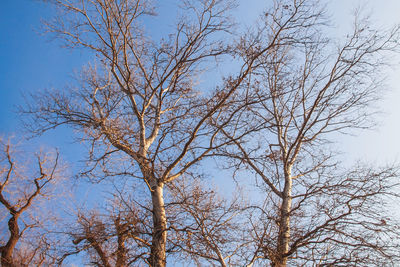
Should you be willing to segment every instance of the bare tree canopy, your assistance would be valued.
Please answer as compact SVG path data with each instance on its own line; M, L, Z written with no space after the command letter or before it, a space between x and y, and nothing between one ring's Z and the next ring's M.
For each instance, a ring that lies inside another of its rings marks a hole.
M68 92L46 92L29 112L36 115L35 131L42 131L63 124L70 124L85 134L84 139L91 143L92 148L89 153L90 168L84 173L92 177L125 175L142 179L147 185L152 196L154 229L149 264L156 266L165 266L166 224L163 191L164 184L176 179L208 153L214 146L212 137L206 128L206 121L225 103L227 98L233 93L244 78L250 67L247 63L242 74L228 82L234 85L219 99L200 91L195 85L197 72L201 71L201 64L209 58L221 55L227 52L226 44L214 38L218 32L225 32L230 25L225 15L231 4L226 1L185 1L183 7L191 16L185 17L178 21L175 31L166 39L158 43L154 42L141 30L140 23L143 16L152 15L152 9L147 1L133 1L53 1L63 14L62 19L48 24L48 29L65 40L68 45L90 48L99 59L95 67L90 67L82 73L81 86ZM114 165L113 160L122 158L123 164ZM200 143L199 138L207 141Z
M338 152L329 144L335 134L371 126L373 111L371 107L381 94L381 74L386 64L385 57L398 50L399 26L387 31L373 29L368 20L356 14L352 30L343 41L334 42L323 35L325 22L321 12L313 13L318 10L313 1L291 1L286 5L277 1L272 12L266 13L266 29L265 36L275 31L272 25L283 16L292 16L296 11L306 8L307 22L303 31L291 32L290 41L278 40L274 49L258 58L243 101L246 105L237 105L236 117L227 128L221 130L226 138L235 144L223 147L217 154L233 159L232 166L239 170L250 169L262 182L260 186L265 193L265 201L260 208L260 219L263 223L255 229L263 239L259 253L273 266L297 266L311 263L318 266L355 266L374 265L378 262L386 263L398 261L398 231L396 222L388 220L390 214L384 215L384 197L396 196L398 167L376 168L358 165L352 169L343 168L337 161ZM262 46L263 38L255 46Z
M7 231L1 233L0 240L1 266L21 266L50 264L55 261L48 254L51 249L44 235L35 236L31 234L38 228L42 227L44 219L39 216L38 212L35 208L39 201L51 198L51 190L56 182L60 177L60 166L58 153L37 153L35 156L35 162L29 162L27 157L21 157L21 153L17 153L11 143L0 140L1 149L0 160L0 193L1 229ZM44 215L50 219L50 214ZM31 163L34 167L27 165Z
M87 48L94 52L99 59L96 66L87 68L82 74L80 86L67 91L46 91L25 112L33 115L32 130L39 133L62 124L69 124L84 133L84 139L90 143L89 160L90 168L84 173L92 177L125 175L142 179L147 185L152 197L153 208L153 238L149 264L156 266L165 266L166 224L163 191L164 184L169 183L183 174L216 147L214 140L219 131L208 127L209 122L227 103L251 71L256 58L272 49L280 39L285 39L295 27L305 27L298 23L307 19L302 13L281 19L278 31L271 35L256 53L251 47L239 47L245 55L241 69L233 76L225 79L225 83L218 89L202 88L196 84L196 77L202 70L204 62L209 58L231 53L231 49L224 41L224 35L231 25L227 13L232 5L229 1L185 1L182 7L187 15L178 21L174 32L158 43L151 41L140 28L140 17L153 14L147 1L127 1L53 1L63 14L47 24L48 30L65 39L67 44ZM123 163L114 166L115 159Z
M75 221L64 226L59 234L67 238L63 243L63 247L58 249L58 265L62 265L65 259L72 255L81 254L85 253L85 263L97 266L141 266L147 259L151 246L151 211L140 209L126 192L121 192L116 188L117 193L113 194L107 201L105 208L101 209L100 208L88 210L81 207L76 211Z
M225 0L187 0L179 2L181 15L170 31L158 39L145 29L146 21L157 15L155 7L147 0L52 0L60 15L45 23L46 30L69 47L85 49L95 57L94 62L83 68L73 84L63 89L47 90L34 95L22 109L26 125L31 132L38 135L62 125L68 125L78 132L80 141L88 145L86 168L80 173L94 181L112 178L141 184L128 190L129 201L120 193L114 196L120 206L111 212L102 213L98 211L79 213L75 229L66 230L74 245L60 258L86 251L94 264L100 266L123 266L137 264L165 267L168 254L200 264L218 264L222 266L284 265L342 266L372 265L377 262L394 262L399 254L398 245L395 241L399 234L395 220L383 215L388 197L398 197L396 192L398 171L395 166L377 168L360 164L353 167L343 167L330 143L337 134L371 126L374 110L370 107L380 96L381 74L387 64L386 56L398 50L399 26L388 30L374 29L368 19L356 13L351 33L338 42L327 37L329 24L323 7L317 0L295 0L275 1L261 17L259 23L238 38L232 35L234 23L230 17L236 3ZM217 193L201 184L199 167L205 157L215 157L238 174L255 175L262 200L255 197L246 203L234 198L224 202ZM212 71L218 68L233 68L231 75L213 78ZM212 76L213 82L203 81Z

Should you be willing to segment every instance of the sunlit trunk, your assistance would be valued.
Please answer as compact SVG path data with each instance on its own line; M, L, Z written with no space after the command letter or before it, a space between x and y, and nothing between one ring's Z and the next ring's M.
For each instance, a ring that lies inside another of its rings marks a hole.
M290 167L285 170L285 183L283 192L282 201L280 212L279 231L277 249L277 253L276 258L273 265L275 267L283 267L287 266L287 258L286 254L287 254L289 250L290 234L290 213L292 201L292 180Z
M151 253L150 260L151 266L158 267L162 267L166 265L166 241L167 233L166 226L167 224L165 210L163 192L163 184L158 184L152 188L152 194L153 216L153 231L152 238Z
M127 224L125 223L120 224L122 223L121 222L119 215L115 222L117 232L118 240L117 260L116 261L115 267L123 267L127 265L126 262L127 249L125 245L125 244L127 237L126 233L128 230Z

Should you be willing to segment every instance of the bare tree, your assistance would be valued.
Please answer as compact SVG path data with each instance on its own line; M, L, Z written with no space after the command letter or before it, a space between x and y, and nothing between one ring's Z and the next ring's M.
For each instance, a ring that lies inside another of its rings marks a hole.
M220 0L182 1L182 11L186 15L179 19L172 33L159 41L154 41L142 26L148 17L155 15L154 8L146 0L72 0L53 0L61 15L47 23L47 29L71 47L84 47L96 55L96 64L83 70L76 85L64 90L49 90L34 96L35 100L22 111L32 116L27 124L33 132L39 134L63 124L69 124L81 133L80 138L89 145L87 168L82 174L97 180L110 177L139 179L149 196L150 209L152 216L150 251L147 263L152 266L165 266L167 251L167 219L164 201L164 186L174 183L204 158L214 153L230 157L239 170L245 167L253 171L263 181L266 188L268 201L257 209L265 220L264 224L250 223L256 242L251 246L257 250L251 258L250 264L261 257L269 260L273 266L285 266L289 260L295 261L306 257L296 255L305 248L315 252L312 257L324 264L351 264L361 257L345 258L352 245L341 241L361 215L368 217L368 213L360 213L371 203L379 203L380 196L391 193L391 179L396 173L394 169L364 171L365 176L356 176L362 171L341 173L335 170L336 163L331 152L327 153L329 134L347 129L367 127L365 121L370 114L367 106L376 99L378 70L384 65L379 55L397 48L398 27L389 32L374 30L356 20L353 31L343 43L335 46L323 36L324 14L315 1L309 0L276 1L271 9L263 15L264 23L255 32L240 39L236 45L228 45L231 23L228 17L232 2ZM198 216L194 208L189 215L207 224L197 224L196 245L208 247L203 255L222 264L233 254L222 255L219 243L224 240L219 233L209 236L202 233L217 222ZM199 81L201 76L213 62L213 58L221 59L225 56L238 63L237 73L223 80L218 88ZM366 233L379 233L370 226L377 224L378 216L374 220L365 218L365 233L353 236L359 243L351 253L362 247L389 259L385 246L365 238ZM105 223L96 216L92 218L81 217L83 234L77 245L86 243L101 257L101 250L95 247L100 241L90 242L92 232ZM182 194L189 202L183 202L181 207L187 208L209 206L217 213L224 208L196 200L201 194L194 189L192 198ZM373 193L364 190L365 182L375 177L377 184ZM326 257L321 248L328 244L329 251L335 246L335 256ZM333 209L320 209L332 201L339 204ZM353 190L353 195L348 195L340 185L346 185ZM132 188L136 200L142 193L141 188ZM189 254L196 252L181 244L181 249ZM318 208L313 215L309 215L313 202ZM116 220L112 224L118 235ZM337 179L337 188L330 182ZM295 231L294 225L304 225ZM387 234L392 229L385 224ZM222 218L226 225L231 221ZM337 229L342 223L345 229Z
M68 236L68 242L65 242L63 247L58 248L59 259L57 264L61 265L67 257L77 254L84 254L88 264L99 266L142 266L143 263L148 263L148 257L150 253L151 246L150 242L151 230L148 226L150 223L149 215L152 214L148 211L144 213L138 209L135 208L135 204L131 201L129 195L123 196L121 191L117 191L108 202L105 209L99 209L85 210L81 207L77 215L75 224L69 224L64 227L65 231L58 234Z
M240 256L248 257L249 244L245 242L247 234L243 219L246 209L244 202L239 196L238 190L235 190L235 194L231 199L227 200L218 195L216 187L207 188L202 184L207 182L203 179L186 176L182 179L169 185L169 189L170 200L166 205L166 210L170 217L169 223L171 230L170 244L172 253L178 253L178 257L187 262L191 261L200 266L217 264L221 266L243 266L244 259Z
M212 117L219 117L239 88L251 72L256 59L261 55L273 50L279 40L291 41L290 33L302 28L309 15L302 11L280 19L278 28L265 41L262 46L252 47L253 41L247 39L232 48L226 45L231 24L227 16L232 3L228 1L182 1L182 13L186 14L179 20L172 34L158 42L152 40L141 27L147 16L154 15L153 9L146 0L94 1L74 1L54 0L54 4L60 9L61 15L47 25L49 31L54 33L72 47L84 47L96 54L98 60L95 67L90 67L82 73L78 87L62 91L47 91L34 97L33 103L22 111L31 115L32 120L26 124L32 127L33 132L40 133L63 124L68 124L81 132L83 141L87 141L90 146L88 157L88 168L83 174L95 179L121 176L137 178L146 184L151 197L153 220L151 248L149 264L153 266L164 266L166 261L167 223L164 204L164 185L172 182L198 163L213 150L223 144L213 142L221 129L208 127ZM213 58L231 54L238 49L242 54L238 73L225 79L223 84L215 90L199 82L198 78ZM226 122L231 117L225 116Z
M30 264L40 265L53 261L47 254L50 248L44 235L36 236L32 233L34 228L39 228L43 222L35 209L39 201L51 197L49 189L53 187L51 184L55 182L59 175L60 166L58 153L52 154L37 153L36 158L37 170L28 167L29 161L25 158L13 151L10 143L5 143L1 142L1 166L0 173L1 177L0 186L0 199L2 214L1 221L8 232L1 235L0 243L1 263L2 266L24 266Z
M247 207L236 189L233 198L228 200L218 196L216 187L211 185L207 189L203 184L206 180L186 174L180 179L169 184L165 207L168 218L168 233L166 251L167 256L179 263L183 262L187 263L192 262L200 266L211 264L223 266L248 266L256 259L254 255L258 253L258 248L254 248L250 234L246 216L252 213L255 208ZM139 204L135 196L122 184L121 189L115 188L112 198L108 200L105 209L95 209L88 211L81 207L75 224L67 223L60 235L67 235L69 240L64 242L64 247L57 247L60 258L58 264L62 264L67 257L77 254L82 254L89 264L97 266L140 266L144 264L149 264L148 260L151 250L151 206Z
M258 32L259 36L268 36L280 29L282 17L292 17L300 8L308 15L303 30L291 34L291 41L277 40L275 48L258 58L255 64L257 68L251 76L243 104L236 106L236 122L221 130L234 145L222 149L220 155L228 156L237 169L249 169L254 173L265 191L265 202L260 207L260 216L265 223L254 228L262 238L263 243L260 253L273 266L302 266L310 263L314 266L365 266L392 262L399 254L398 231L394 218L385 212L384 200L389 196L399 196L395 193L398 171L396 167L378 168L356 166L352 169L341 167L335 158L337 152L329 145L335 134L353 129L370 127L373 110L369 108L379 97L381 89L381 75L385 65L385 55L398 49L399 26L388 31L373 29L367 18L363 18L356 14L352 30L342 42L335 43L324 36L324 18L315 1L298 1L275 1L274 11L266 13L264 31Z

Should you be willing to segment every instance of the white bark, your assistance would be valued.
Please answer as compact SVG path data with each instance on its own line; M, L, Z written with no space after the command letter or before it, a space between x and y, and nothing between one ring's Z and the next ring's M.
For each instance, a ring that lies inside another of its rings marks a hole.
M163 184L158 184L154 186L153 185L151 195L152 195L153 215L153 231L151 249L151 255L150 262L151 266L157 267L161 267L166 265L166 243L167 231L166 227L167 223L165 211L163 191Z
M277 249L277 253L276 258L273 264L274 267L282 267L287 265L287 258L286 254L289 252L290 232L290 214L292 203L292 182L291 169L289 166L285 171L285 183L283 192L282 197L282 203L280 211L281 215L279 226L279 231Z

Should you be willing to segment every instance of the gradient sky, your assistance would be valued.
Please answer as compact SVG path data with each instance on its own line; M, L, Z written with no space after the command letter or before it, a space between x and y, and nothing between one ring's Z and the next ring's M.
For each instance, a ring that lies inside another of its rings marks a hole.
M34 92L44 88L61 87L67 84L73 72L79 70L82 65L90 60L83 51L73 51L61 48L57 41L50 41L48 37L39 34L41 18L51 17L51 8L37 0L2 0L0 12L0 134L5 135L20 133L19 122L15 112L16 105L23 104L22 93ZM357 137L349 137L341 139L343 150L349 153L350 158L359 158L374 161L385 161L399 158L400 139L397 135L400 131L400 106L398 102L400 98L400 61L398 57L393 63L393 71L388 73L388 89L383 102L378 104L386 114L378 118L379 126L377 130L357 133ZM372 14L374 23L378 25L392 25L400 22L400 0L373 0L369 1L341 0L336 0L329 4L329 10L338 29L345 31L351 21L351 9L358 4L363 6L367 5ZM238 20L250 25L258 16L257 12L263 9L264 3L271 1L253 0L241 1L240 12L238 12ZM72 141L69 137L72 133L64 130L46 135L45 142L52 146L64 147L67 143L69 148ZM171 8L167 1L160 1L160 7L159 12L161 16L148 26L151 30L160 29L160 23L164 20L170 20L177 12L163 12ZM74 156L74 152L69 153L67 149L63 149L68 159Z
M375 130L358 132L356 136L349 136L341 139L340 148L347 153L347 158L353 160L358 159L363 161L366 160L370 162L380 163L400 161L400 140L399 136L400 128L400 57L398 56L392 59L392 68L387 74L387 87L382 89L383 98L382 102L376 104L383 113L383 114L377 117L377 126ZM370 12L373 26L380 27L388 27L400 23L400 1L396 0L374 0L368 1L364 0L358 1L335 0L333 12L335 18L337 18L336 23L340 28L343 24L351 22L351 7L360 5Z
M41 89L62 86L67 84L72 72L80 68L83 63L89 61L82 52L63 49L55 42L50 42L48 38L39 34L41 18L51 15L50 8L36 0L3 0L0 9L0 73L0 134L6 136L12 135L21 136L20 122L16 113L17 105L24 104L23 94L29 94ZM68 138L70 132L64 129L56 134L48 134L43 138L29 142L43 143L52 147L61 147L62 152L70 158L68 146L72 141Z
M0 135L8 136L13 134L20 137L21 129L15 106L23 104L22 93L28 94L46 88L61 87L69 83L73 71L79 71L82 65L91 60L82 50L74 51L61 48L59 43L49 40L48 37L39 35L41 18L51 17L51 9L40 1L32 0L1 0L0 15ZM375 131L358 132L356 136L340 137L339 148L347 154L346 158L350 160L358 159L381 163L391 161L400 160L400 139L399 135L400 127L400 56L393 59L393 70L387 73L388 78L387 82L388 88L383 101L377 105L386 113L378 118L379 126ZM351 9L358 4L362 6L368 4L375 25L389 26L400 22L400 0L373 0L369 1L343 0L336 0L328 5L335 25L334 30L345 32L351 22ZM59 147L61 154L72 166L80 158L78 145L72 143L72 131L64 128L48 133L43 137L29 142L36 144L44 144L51 147ZM249 25L258 18L258 12L264 9L264 3L270 3L272 0L238 0L241 4L238 13L238 20ZM160 6L164 10L159 10L160 17L147 26L151 31L160 30L163 20L170 20L177 13L170 10L170 6L166 0L159 0Z

